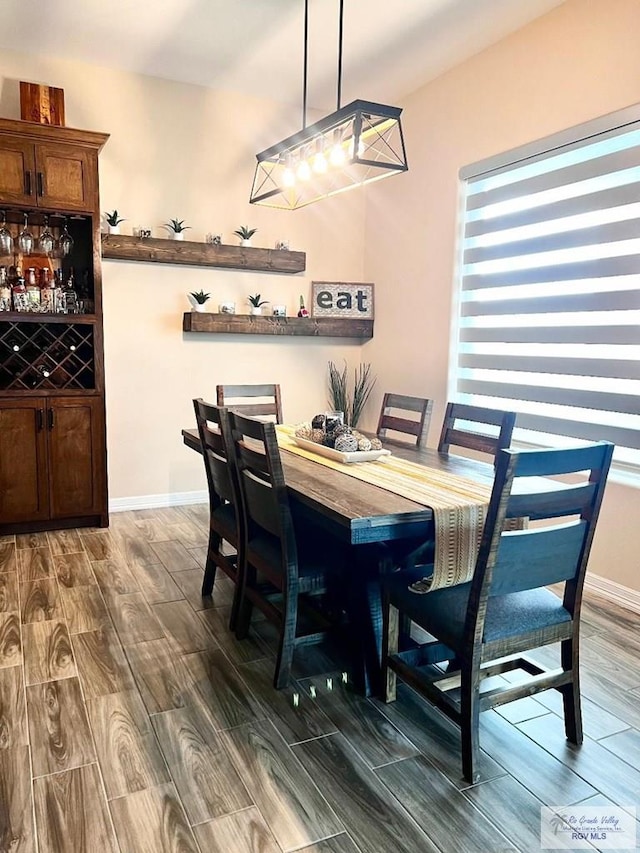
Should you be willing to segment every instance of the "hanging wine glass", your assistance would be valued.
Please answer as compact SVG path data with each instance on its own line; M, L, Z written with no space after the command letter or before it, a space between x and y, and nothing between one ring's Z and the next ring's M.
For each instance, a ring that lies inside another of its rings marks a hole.
M6 214L3 210L2 215L2 224L0 228L0 255L9 255L12 253L13 245L13 239L10 231L6 226Z
M44 217L44 229L39 236L38 247L42 253L49 255L53 252L55 245L55 240L53 235L49 228L49 218L46 214Z
M69 233L67 227L67 220L65 216L63 230L59 240L59 248L62 256L68 256L71 252L73 248L74 242L72 237Z
M34 247L34 239L33 235L28 228L28 214L24 214L24 226L18 237L18 249L24 254L31 254Z

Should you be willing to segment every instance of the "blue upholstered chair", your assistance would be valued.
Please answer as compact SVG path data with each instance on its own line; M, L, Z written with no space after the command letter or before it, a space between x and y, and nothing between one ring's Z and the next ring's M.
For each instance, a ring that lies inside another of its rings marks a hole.
M463 776L470 782L478 781L479 712L553 687L563 694L566 738L577 745L582 742L578 654L581 599L586 567L613 450L611 443L603 442L580 448L524 451L499 450L496 473L482 542L471 582L418 595L410 589L411 573L403 572L387 577L384 588L383 680L387 702L395 699L396 675L420 692L461 727ZM398 653L399 616L407 616L436 639ZM560 668L546 671L521 653L556 641L561 643ZM530 675L525 681L481 692L483 678L519 668ZM530 519L525 529L504 530L505 519ZM562 598L545 587L553 584L564 584ZM451 691L452 673L459 675L459 690ZM415 570L415 580L425 574L423 566ZM449 662L446 671L435 665ZM559 480L539 479L573 475Z

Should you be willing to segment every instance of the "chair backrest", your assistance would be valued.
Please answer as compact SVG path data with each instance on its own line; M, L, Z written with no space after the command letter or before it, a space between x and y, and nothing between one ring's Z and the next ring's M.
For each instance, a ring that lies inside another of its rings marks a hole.
M244 416L234 411L229 411L229 422L236 460L244 517L246 544L255 536L267 535L278 540L275 544L280 548L284 569L297 573L297 552L294 527L274 424Z
M552 584L565 583L564 605L574 617L579 613L585 572L614 446L607 441L577 448L521 451L502 450L498 453L495 479L469 598L466 629L478 637L478 625L483 622L486 600L490 597L539 588ZM504 528L508 519L526 519L541 523L515 530Z
M417 447L423 447L426 442L432 411L432 401L428 399L389 393L385 393L382 404L377 429L377 436L382 439L387 438L387 430L397 433L413 436ZM405 413L410 413L413 417L407 417Z
M448 453L451 445L489 454L494 458L499 450L509 447L516 418L515 413L464 404L448 402L446 410L438 447L439 452ZM471 422L475 425L473 429L463 428L458 425L458 421ZM487 425L499 428L497 434L493 434L486 429ZM476 424L480 429L474 429Z
M227 409L207 403L201 398L196 398L193 402L202 449L209 492L210 505L212 512L226 501L234 505L239 520L241 510L236 468Z
M216 389L218 406L225 406L245 415L263 418L274 417L277 424L283 423L280 388L279 384L243 384L241 385L217 385ZM258 398L271 398L266 401L260 402L254 402Z

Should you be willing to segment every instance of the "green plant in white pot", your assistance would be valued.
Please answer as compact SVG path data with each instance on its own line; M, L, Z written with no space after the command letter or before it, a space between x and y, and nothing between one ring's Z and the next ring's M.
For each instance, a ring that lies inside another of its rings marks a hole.
M169 232L169 237L175 240L183 240L185 231L191 228L191 227L184 224L184 220L179 220L175 218L164 224Z
M243 225L232 233L240 238L240 245L246 247L251 245L251 240L252 236L257 232L257 228L249 228Z
M200 291L188 293L188 298L194 311L201 313L206 311L206 302L210 299L210 294L200 290Z
M104 216L108 227L108 233L116 235L120 234L120 223L126 220L118 215L117 208L110 212L105 212Z
M265 300L261 300L261 294L257 293L257 294L248 296L248 300L251 306L251 315L262 315L262 306L269 303Z

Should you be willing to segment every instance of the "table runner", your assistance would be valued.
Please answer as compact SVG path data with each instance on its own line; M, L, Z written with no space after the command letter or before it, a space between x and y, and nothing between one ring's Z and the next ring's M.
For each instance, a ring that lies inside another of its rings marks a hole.
M444 471L428 468L392 455L383 457L379 461L356 463L341 463L299 447L294 440L294 428L280 424L276 429L280 447L298 455L431 508L434 516L435 544L434 575L428 589L432 590L468 581L472 576L479 547L491 490L491 484L483 484Z

